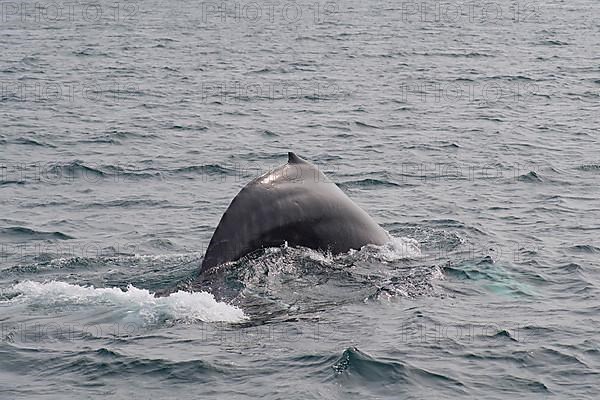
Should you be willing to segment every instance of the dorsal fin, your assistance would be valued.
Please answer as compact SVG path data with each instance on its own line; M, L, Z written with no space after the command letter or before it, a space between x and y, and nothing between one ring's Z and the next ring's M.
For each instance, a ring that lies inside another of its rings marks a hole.
M288 152L288 163L291 164L303 163L307 163L307 161L298 156L293 152Z

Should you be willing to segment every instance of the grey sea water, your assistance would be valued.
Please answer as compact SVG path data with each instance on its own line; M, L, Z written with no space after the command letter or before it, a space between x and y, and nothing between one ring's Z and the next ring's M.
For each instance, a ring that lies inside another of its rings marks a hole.
M593 1L464 2L322 1L307 2L167 1L101 2L0 1L0 399L164 398L169 399L222 398L491 398L597 398L600 387L599 177L600 3ZM294 151L317 165L394 237L389 244L335 256L305 249L278 248L228 266L223 281L213 287L192 287L212 233L232 197L250 180L287 161L287 151Z

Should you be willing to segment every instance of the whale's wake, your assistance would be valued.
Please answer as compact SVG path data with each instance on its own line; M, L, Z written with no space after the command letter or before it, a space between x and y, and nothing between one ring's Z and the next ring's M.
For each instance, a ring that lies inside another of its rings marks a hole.
M216 301L213 295L206 292L193 292L178 291L165 297L156 297L150 291L129 285L125 291L117 287L105 288L96 288L92 286L81 286L58 281L54 281L42 283L33 281L23 281L4 291L3 296L8 299L1 302L21 303L30 307L55 309L71 309L83 306L89 306L108 307L110 311L119 312L129 319L135 319L147 324L151 324L166 321L172 321L188 323L193 322L229 322L233 323L243 321L246 317L241 309L223 302Z

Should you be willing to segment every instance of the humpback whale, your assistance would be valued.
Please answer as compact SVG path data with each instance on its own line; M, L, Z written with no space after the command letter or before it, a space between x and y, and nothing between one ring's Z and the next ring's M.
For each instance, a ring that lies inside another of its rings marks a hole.
M338 254L370 244L382 245L390 239L388 233L375 222L366 212L357 205L334 183L329 180L317 167L290 151L287 164L274 169L248 183L234 198L220 220L207 249L202 264L201 273L228 262L235 261L257 250L284 245L306 247Z

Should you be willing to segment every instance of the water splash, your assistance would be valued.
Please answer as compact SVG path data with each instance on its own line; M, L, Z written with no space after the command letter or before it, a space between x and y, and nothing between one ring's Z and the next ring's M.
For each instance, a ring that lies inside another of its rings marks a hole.
M358 253L363 253L367 255L372 256L384 262L393 262L403 260L421 258L421 253L420 246L418 241L414 239L406 237L395 237L390 235L390 240L381 246L371 245L364 246Z
M147 323L154 323L164 320L172 320L180 322L240 322L247 318L241 309L223 302L217 302L212 294L205 292L191 292L179 291L164 297L155 297L152 292L129 285L126 291L116 287L106 288L96 288L92 286L81 286L58 281L54 281L43 283L31 281L25 281L14 285L6 291L14 293L11 299L3 302L18 302L33 306L51 307L72 306L91 306L107 305L129 314L134 313Z

